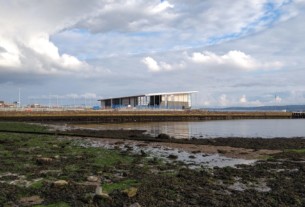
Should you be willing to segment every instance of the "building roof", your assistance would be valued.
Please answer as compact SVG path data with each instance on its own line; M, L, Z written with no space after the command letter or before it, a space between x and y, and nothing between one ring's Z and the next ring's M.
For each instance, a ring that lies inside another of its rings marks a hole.
M111 97L103 99L98 100L98 101L102 101L114 99L127 98L143 97L146 95L144 94L140 95L136 95L130 96L116 97Z
M102 101L114 99L127 98L143 97L148 96L166 95L170 95L183 94L190 94L199 92L197 91L184 91L182 92L165 92L155 93L151 93L139 95L127 96L119 97L107 98L98 100L98 101Z
M183 94L190 94L199 92L197 91L184 91L182 92L167 92L155 93L151 93L145 94L145 96L149 96L164 95L168 95Z

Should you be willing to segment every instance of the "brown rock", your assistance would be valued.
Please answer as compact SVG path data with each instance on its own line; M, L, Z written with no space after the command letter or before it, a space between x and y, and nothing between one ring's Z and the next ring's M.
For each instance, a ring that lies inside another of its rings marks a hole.
M36 163L40 165L49 164L55 160L53 158L45 157L40 157L36 159Z

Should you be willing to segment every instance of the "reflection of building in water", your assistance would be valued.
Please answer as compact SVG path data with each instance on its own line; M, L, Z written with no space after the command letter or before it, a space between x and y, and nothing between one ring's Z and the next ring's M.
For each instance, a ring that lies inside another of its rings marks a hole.
M192 137L193 136L192 132L192 128L188 122L174 122L176 123L168 122L160 122L156 123L146 123L146 129L148 133L149 134L153 136L157 136L162 133L165 134L170 135L168 136L180 139L178 138L183 138L187 139Z
M192 106L192 94L198 91L189 91L185 92L172 92L156 93L152 93L141 95L112 98L98 100L101 102L101 107L105 109L106 108L140 108L138 109L145 108L150 108L173 109L190 109Z

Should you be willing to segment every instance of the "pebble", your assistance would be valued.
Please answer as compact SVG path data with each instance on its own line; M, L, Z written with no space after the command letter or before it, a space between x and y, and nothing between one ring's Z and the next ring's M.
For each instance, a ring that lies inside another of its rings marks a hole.
M55 155L54 158L58 160L59 158L60 160L60 156L59 155Z
M98 182L99 178L96 176L89 176L88 178L87 176L87 181L92 182Z

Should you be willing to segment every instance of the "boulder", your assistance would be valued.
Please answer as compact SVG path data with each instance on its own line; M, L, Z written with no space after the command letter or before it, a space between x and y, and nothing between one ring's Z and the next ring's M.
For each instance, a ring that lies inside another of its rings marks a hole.
M162 133L158 135L157 138L160 139L170 139L170 136L166 134Z

